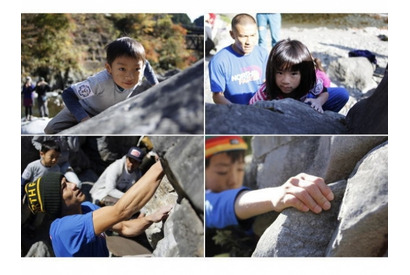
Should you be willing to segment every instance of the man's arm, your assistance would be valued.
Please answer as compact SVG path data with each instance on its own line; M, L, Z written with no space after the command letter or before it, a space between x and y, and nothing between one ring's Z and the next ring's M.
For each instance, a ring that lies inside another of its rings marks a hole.
M324 182L322 178L304 174L303 173L291 178L281 186L249 191L244 191L239 194L235 201L235 213L239 219L247 219L254 216L272 211L281 212L284 208L293 207L304 212L311 211L315 213L319 213L323 210L328 210L331 206L330 201L334 199L334 195L328 186Z
M112 230L126 237L132 237L137 236L141 234L149 227L154 223L156 223L166 219L173 207L170 204L161 208L153 214L145 216L145 214L141 213L138 218L134 219L127 220L116 224L112 227Z
M115 205L103 207L93 212L93 221L95 234L98 235L103 232L112 227L119 222L124 221L129 219L145 205L155 192L161 181L164 175L163 169L160 162L158 161L145 173L143 177L128 190Z
M230 102L226 97L225 99L224 92L213 92L212 98L213 98L214 103L219 104L232 104L231 100Z

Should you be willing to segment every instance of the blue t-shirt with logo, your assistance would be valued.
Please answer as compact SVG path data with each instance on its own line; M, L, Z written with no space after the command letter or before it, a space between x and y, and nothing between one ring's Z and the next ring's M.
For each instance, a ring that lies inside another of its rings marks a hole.
M250 98L255 94L258 89L265 81L265 74L268 55L267 51L263 48L256 45L251 53L246 55L242 55L235 52L231 46L226 47L220 51L213 57L209 63L210 87L212 92L224 92L224 96L233 103L240 104L248 104Z

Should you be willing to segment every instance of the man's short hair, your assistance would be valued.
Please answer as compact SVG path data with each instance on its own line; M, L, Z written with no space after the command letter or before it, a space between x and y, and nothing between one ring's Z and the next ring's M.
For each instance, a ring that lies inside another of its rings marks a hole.
M236 29L236 25L256 24L256 20L251 15L244 13L242 13L240 14L235 15L231 22L231 28L232 30Z

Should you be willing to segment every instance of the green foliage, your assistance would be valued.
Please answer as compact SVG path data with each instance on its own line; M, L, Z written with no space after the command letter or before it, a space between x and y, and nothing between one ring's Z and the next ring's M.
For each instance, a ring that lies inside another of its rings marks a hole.
M129 36L142 43L145 48L148 60L158 73L172 69L184 69L199 59L200 55L186 48L185 39L186 29L176 22L185 22L187 16L172 14L21 14L21 57L22 79L27 75L42 76L48 79L58 74L63 77L66 83L69 74L74 74L81 77L85 77L102 69L105 61L105 52L104 48L108 43L121 36Z
M66 34L73 32L76 26L71 20L70 16L62 14L21 14L21 50L22 54L21 59L23 71L28 72L49 71L49 68L54 68L57 70L64 70L66 66L75 67L78 53L70 48L74 45L74 37Z
M192 24L192 23L188 15L186 14L170 14L172 15L172 19L173 23L178 24L188 25Z
M133 37L143 45L146 51L147 57L151 62L153 66L156 70L168 70L178 68L183 69L193 63L190 57L193 54L185 48L185 40L186 30L181 26L172 21L173 16L166 14L115 14L113 17L114 25L120 30L122 34Z

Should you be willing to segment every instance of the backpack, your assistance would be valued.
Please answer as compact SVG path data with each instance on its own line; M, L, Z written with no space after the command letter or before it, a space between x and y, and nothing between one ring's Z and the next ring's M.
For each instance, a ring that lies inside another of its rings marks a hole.
M377 62L375 54L367 50L351 50L353 51L349 51L349 57L365 57L372 63L376 65L377 65Z

